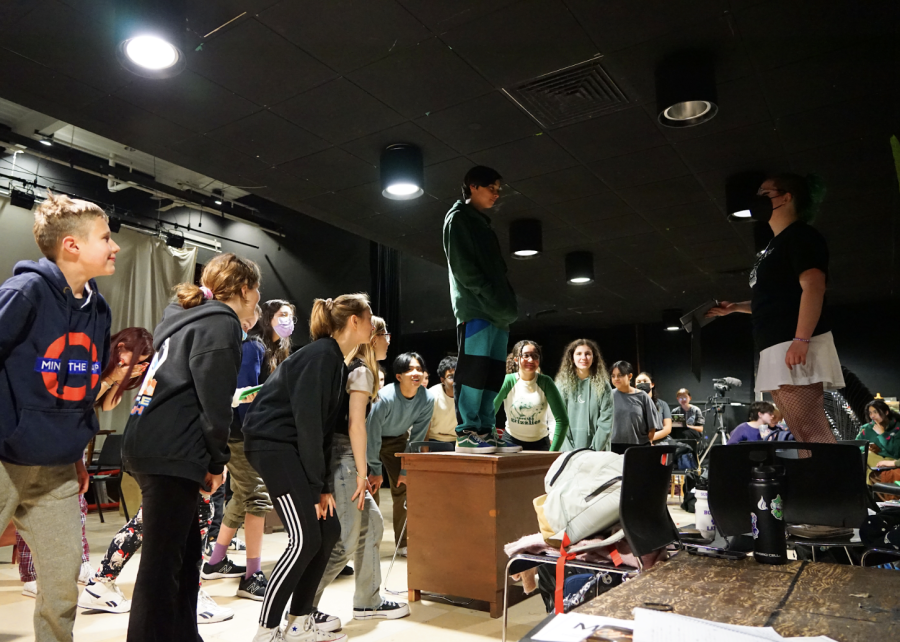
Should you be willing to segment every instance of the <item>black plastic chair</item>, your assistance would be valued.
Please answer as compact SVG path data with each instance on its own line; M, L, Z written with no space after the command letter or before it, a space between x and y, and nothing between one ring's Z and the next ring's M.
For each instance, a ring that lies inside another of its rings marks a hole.
M746 442L729 446L716 446L711 450L709 473L709 506L718 530L725 536L743 535L751 531L751 514L753 506L749 491L752 468L759 465L779 465L784 467L784 522L848 528L858 528L867 517L871 501L865 481L865 467L856 444L829 444L786 442ZM816 548L845 547L862 547L861 542L851 542L849 537L812 539L790 537L788 542L793 545L812 546L814 559ZM800 458L796 455L802 450L809 451L810 457Z
M125 515L126 521L130 519L121 485L123 473L122 468L122 445L124 436L120 434L111 434L106 436L103 446L100 452L96 466L91 466L88 470L90 477L90 487L92 489L101 523L105 523L100 494L97 487L101 485L105 491L109 482L118 483L118 495Z
M874 548L870 548L865 551L862 556L859 564L864 567L869 566L878 566L889 562L893 560L900 560L900 552L892 549ZM896 496L900 496L900 486L893 484L879 483L875 483L872 488L875 492Z
M624 532L625 538L638 562L637 567L607 563L592 563L575 560L565 562L566 567L584 569L596 572L619 574L625 576L642 572L641 557L680 541L678 531L671 519L667 506L668 488L674 464L676 446L635 447L630 444L624 453L619 512L620 524ZM507 639L509 576L534 568L541 564L557 565L558 557L522 554L513 556L507 564L503 603L502 642Z

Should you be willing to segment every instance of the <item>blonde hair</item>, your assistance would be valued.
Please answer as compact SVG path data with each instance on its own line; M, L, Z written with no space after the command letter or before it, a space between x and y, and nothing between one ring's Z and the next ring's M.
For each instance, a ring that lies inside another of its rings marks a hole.
M590 375L591 385L598 399L602 399L606 395L611 393L610 384L607 368L597 343L589 339L578 339L568 344L565 350L555 382L557 387L564 397L575 392L580 381L574 361L574 352L581 345L587 346L592 352L592 363L590 367Z
M107 214L98 205L84 200L72 199L63 194L54 194L48 190L46 200L35 210L34 217L33 233L36 242L43 255L54 262L57 258L60 246L64 238L68 236L81 236L87 233L86 224L94 218L101 218L108 220Z
M351 363L357 359L361 360L372 374L374 379L373 389L370 395L370 399L373 403L377 399L380 388L379 377L379 366L375 350L374 343L377 336L386 330L386 323L384 319L378 316L373 315L371 318L373 329L371 338L368 343L360 344L351 354L346 362Z
M259 286L261 279L260 269L254 261L240 257L232 253L227 253L216 256L205 265L200 278L201 285L211 291L213 298L220 301L226 301L236 296L243 296L242 289L245 285L250 289L254 289ZM206 299L204 292L196 285L188 283L181 283L175 287L177 301L183 308L187 309L201 305Z
M370 311L370 307L368 295L363 293L341 295L335 299L315 299L310 316L310 337L312 341L332 335L343 330L353 315L362 318L366 311Z

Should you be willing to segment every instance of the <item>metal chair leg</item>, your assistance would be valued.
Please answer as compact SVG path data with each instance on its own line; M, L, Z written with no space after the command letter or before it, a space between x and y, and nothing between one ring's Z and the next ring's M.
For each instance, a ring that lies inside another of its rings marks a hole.
M508 597L510 578L509 571L514 558L511 558L507 564L504 576L505 580L504 589L502 619L502 629L501 642L506 642L508 619Z
M388 588L387 585L388 580L399 550L399 543L402 539L405 532L408 520L406 520L402 529L399 537L395 546L395 550L388 570L385 576L383 584L386 592L395 595L401 595L403 592L394 591Z

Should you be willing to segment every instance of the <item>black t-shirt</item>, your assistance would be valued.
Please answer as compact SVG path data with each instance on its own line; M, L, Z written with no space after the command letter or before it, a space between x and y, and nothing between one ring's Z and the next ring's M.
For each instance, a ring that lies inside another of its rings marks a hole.
M822 234L802 221L796 221L775 236L758 258L750 276L750 284L753 291L751 304L754 341L760 351L777 344L792 340L795 336L802 292L798 277L805 271L816 267L827 275L829 255L826 242ZM827 332L831 329L825 305L813 335L814 336Z

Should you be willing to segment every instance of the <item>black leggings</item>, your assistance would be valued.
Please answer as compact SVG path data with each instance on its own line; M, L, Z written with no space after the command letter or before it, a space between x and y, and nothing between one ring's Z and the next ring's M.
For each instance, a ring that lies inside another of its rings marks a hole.
M127 635L128 642L197 642L199 638L197 627L197 601L201 560L201 535L198 520L198 482L178 477L135 474L142 492L143 533L142 558L135 583Z
M289 537L288 547L278 561L269 579L261 611L260 624L268 628L279 627L287 601L291 599L290 615L303 616L312 613L315 594L333 549L340 537L340 522L336 514L320 521L316 516L315 507L321 497L310 488L298 454L291 451L251 451L246 453L250 464L260 473L272 497L274 506L286 529Z

